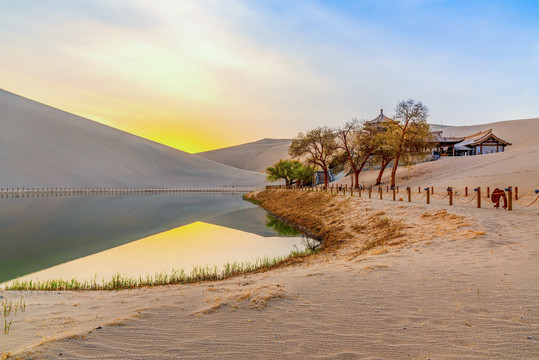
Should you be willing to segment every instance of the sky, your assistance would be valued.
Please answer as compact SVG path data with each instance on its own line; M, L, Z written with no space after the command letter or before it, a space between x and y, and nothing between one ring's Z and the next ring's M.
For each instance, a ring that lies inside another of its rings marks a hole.
M420 0L295 1L245 0L36 0L0 1L0 88L61 109L191 153L240 144L265 138L289 138L318 126L339 126L353 118L369 120L377 116L383 106L385 115L391 116L397 102L408 99L417 99L430 108L429 122L447 125L468 125L539 116L539 1L468 0L464 1Z

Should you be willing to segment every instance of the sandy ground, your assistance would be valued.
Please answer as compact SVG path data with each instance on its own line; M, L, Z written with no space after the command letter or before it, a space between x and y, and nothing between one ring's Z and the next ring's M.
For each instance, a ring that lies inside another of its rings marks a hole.
M337 246L296 265L218 282L113 292L2 292L2 300L25 300L26 310L8 318L13 320L9 334L0 334L0 349L14 357L44 359L148 359L202 358L206 359L273 358L346 359L454 359L471 358L476 359L539 358L539 216L530 212L506 212L462 206L450 208L440 204L426 204L331 197L331 209L345 209L346 213L336 213L333 225L340 235L358 229ZM368 227L358 226L383 216L402 227L404 233L393 238L386 244L363 252L365 244L379 236Z

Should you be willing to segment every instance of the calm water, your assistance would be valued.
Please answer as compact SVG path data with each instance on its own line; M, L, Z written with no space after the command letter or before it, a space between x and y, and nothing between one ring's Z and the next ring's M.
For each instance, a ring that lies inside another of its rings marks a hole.
M257 257L286 255L296 248L304 249L301 234L269 215L265 211L235 195L225 194L203 194L186 193L178 194L76 196L35 198L0 198L0 283L20 277L43 280L55 278L86 280L108 278L117 273L135 277L176 269L190 270L195 266L221 266L227 262L240 261L254 261Z

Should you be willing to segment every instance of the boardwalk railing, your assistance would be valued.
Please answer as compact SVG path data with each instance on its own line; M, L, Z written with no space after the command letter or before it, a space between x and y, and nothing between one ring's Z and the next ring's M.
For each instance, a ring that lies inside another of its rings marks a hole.
M247 193L261 188L261 186L223 186L219 187L189 187L167 188L94 188L67 187L27 188L0 188L0 197L29 197L52 196L96 195L110 195L133 194L153 194L176 193Z
M416 188L407 187L403 188L386 186L385 189L381 186L362 186L355 188L339 185L332 185L327 187L321 186L309 187L276 185L278 186L267 186L266 189L277 188L298 191L321 192L354 196L371 198L375 197L381 200L403 201L410 202L413 200L421 201L430 204L432 200L447 202L450 207L456 204L473 204L478 208L484 206L483 202L491 205L496 208L501 208L511 211L517 206L524 208L530 207L535 204L539 205L539 190L533 190L519 193L518 187L509 187L502 189L495 188L491 193L491 187L486 187L486 191L483 191L481 187L471 188L465 187L459 190L449 187L435 190L433 186L424 188L419 186Z

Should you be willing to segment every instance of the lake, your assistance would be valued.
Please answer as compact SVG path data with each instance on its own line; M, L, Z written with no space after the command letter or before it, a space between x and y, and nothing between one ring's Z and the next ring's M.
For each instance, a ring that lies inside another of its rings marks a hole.
M79 281L109 279L115 274L136 277L182 269L188 272L195 266L222 266L228 262L254 261L258 258L284 256L296 249L303 250L306 244L299 232L271 216L262 209L244 200L237 194L215 193L179 193L173 194L95 195L0 198L0 283L18 278L22 280L75 279Z

